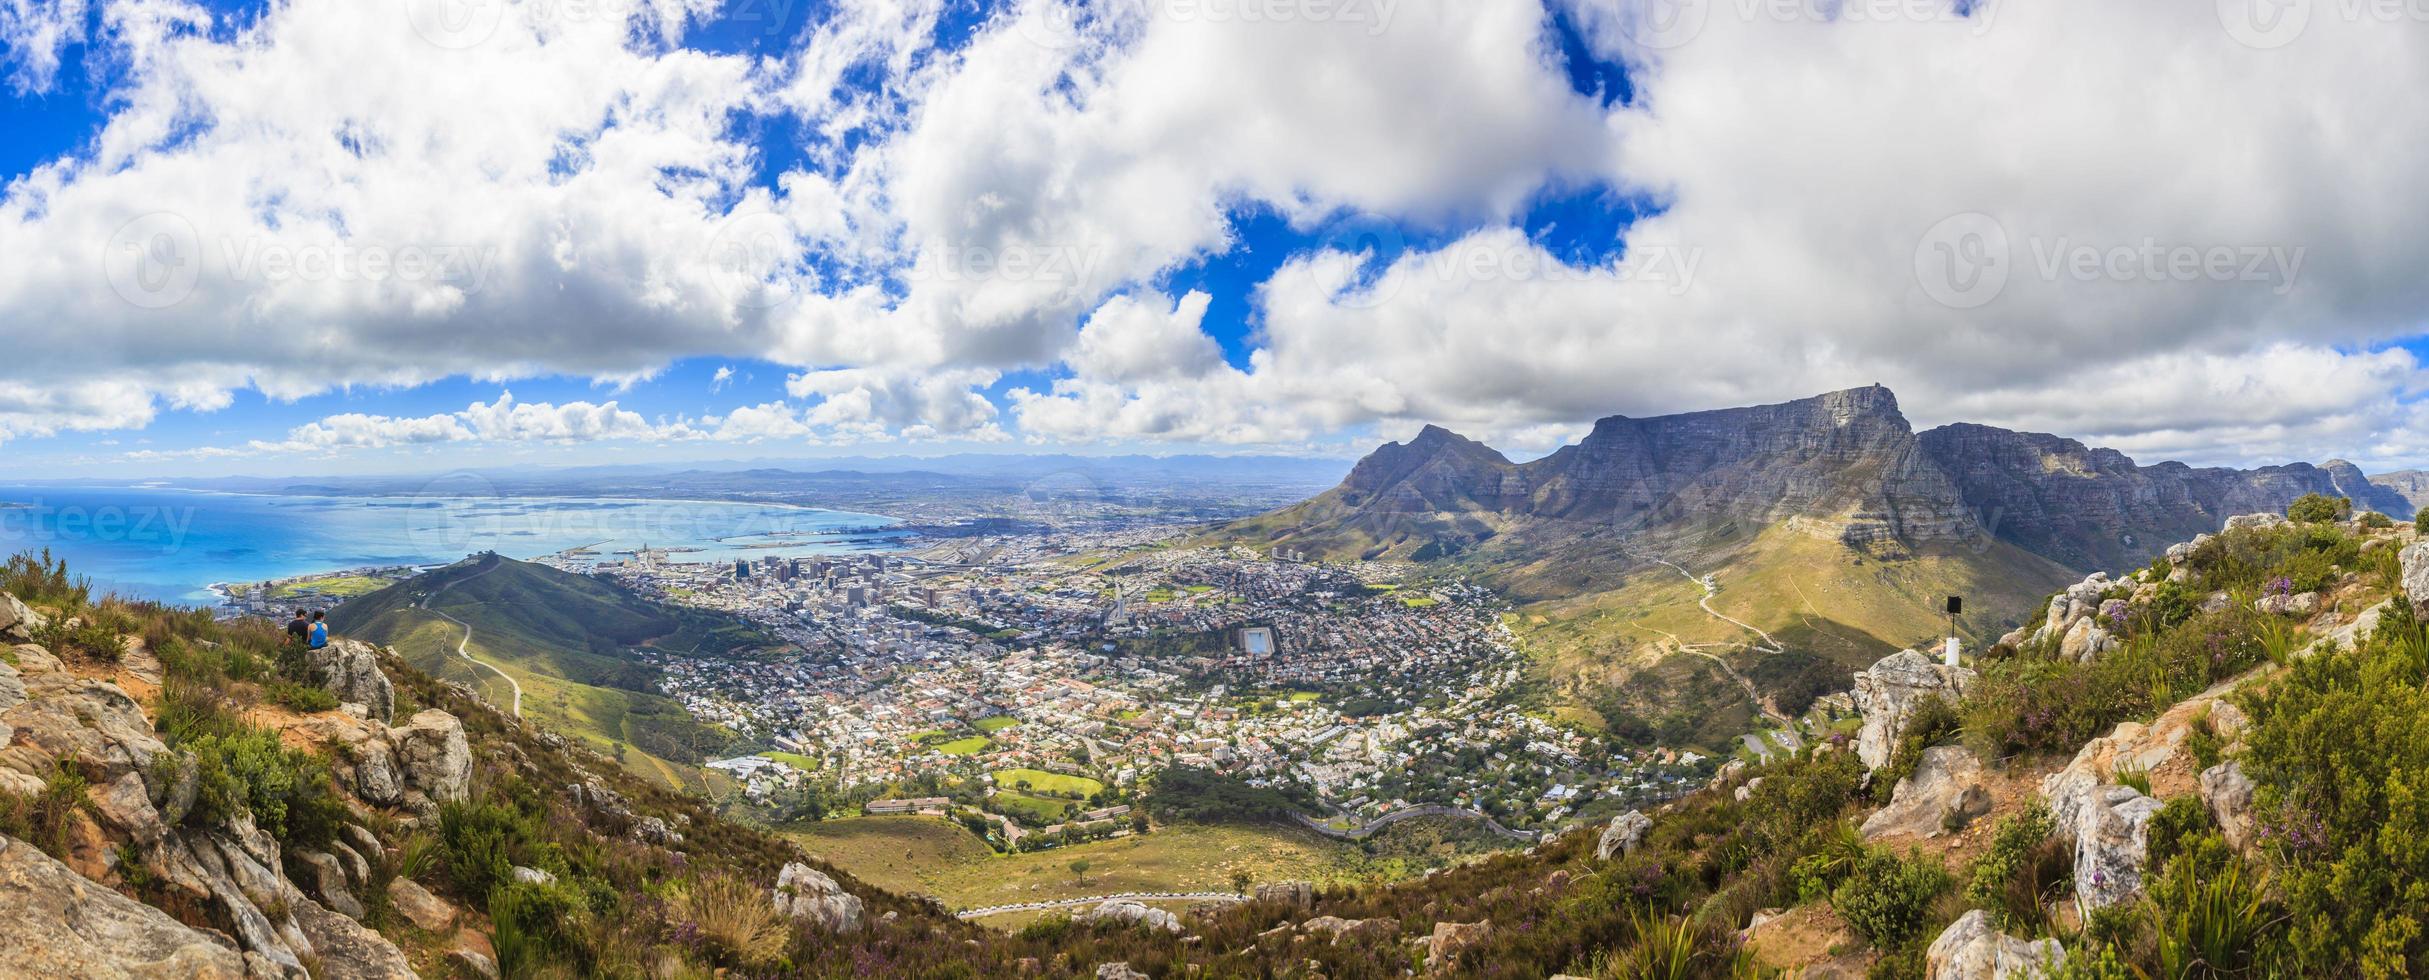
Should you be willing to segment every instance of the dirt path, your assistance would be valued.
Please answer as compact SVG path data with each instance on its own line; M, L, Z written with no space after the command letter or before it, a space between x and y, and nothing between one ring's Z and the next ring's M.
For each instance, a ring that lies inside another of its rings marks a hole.
M417 605L425 611L445 619L464 629L464 634L456 652L464 659L497 675L509 684L513 691L512 714L520 719L523 691L515 679L499 668L476 658L469 653L468 646L475 632L470 625L445 612L430 608L430 602L457 584L489 573L497 567L494 563L488 568L459 580L449 582L421 600Z
M1724 674L1741 687L1762 714L1784 727L1793 727L1794 721L1778 710L1769 698L1762 694L1753 682L1721 657L1703 648L1714 646L1734 646L1739 644L1688 644L1672 633L1650 626L1646 627L1671 638L1682 651L1706 658L1718 666ZM1744 644L1765 653L1784 653L1786 649L1765 631L1718 612L1709 603L1718 590L1714 576L1709 574L1699 577L1677 563L1653 557L1653 562L1672 568L1696 584L1704 592L1698 604L1703 611L1714 618L1760 637L1760 644Z

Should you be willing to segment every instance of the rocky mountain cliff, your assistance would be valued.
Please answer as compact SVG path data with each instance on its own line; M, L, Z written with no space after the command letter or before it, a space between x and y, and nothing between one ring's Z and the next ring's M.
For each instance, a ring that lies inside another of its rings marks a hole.
M1606 417L1580 442L1528 463L1515 463L1483 444L1431 425L1408 443L1389 443L1368 456L1340 486L1309 501L1239 526L1245 537L1316 552L1369 557L1427 557L1456 553L1512 531L1538 547L1596 534L1620 539L1732 523L1789 529L1859 547L1994 537L2076 570L2121 569L2149 561L2160 544L2214 528L2230 514L2278 510L2309 492L2350 497L2357 507L2408 519L2415 509L2403 491L2374 483L2349 462L2299 463L2250 469L2196 468L2170 461L2143 467L2119 452L2061 437L1962 423L1915 434L1888 389L1874 385L1779 404L1647 418Z

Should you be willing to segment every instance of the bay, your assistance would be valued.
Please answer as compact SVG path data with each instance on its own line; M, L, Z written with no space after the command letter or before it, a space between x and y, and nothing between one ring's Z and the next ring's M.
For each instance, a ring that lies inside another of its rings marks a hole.
M771 504L574 497L419 496L401 497L242 494L155 487L0 486L0 554L48 549L103 592L188 604L214 604L213 583L257 581L369 566L444 564L483 550L525 560L586 547L606 558L641 547L672 550L671 560L704 562L894 550L904 536L897 520L879 515Z

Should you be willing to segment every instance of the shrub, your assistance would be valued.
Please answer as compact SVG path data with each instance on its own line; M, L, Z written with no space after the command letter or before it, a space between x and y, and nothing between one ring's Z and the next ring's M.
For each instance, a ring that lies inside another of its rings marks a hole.
M715 875L677 883L668 889L670 911L695 929L713 959L721 965L747 967L771 963L783 955L790 937L789 923L774 905L768 892L732 876Z
M2415 530L2429 535L2429 509L2424 509L2417 512L2414 521Z
M0 590L11 593L30 605L45 606L64 611L78 610L90 600L90 580L69 575L64 559L55 559L46 547L39 554L19 553L11 556L0 567Z
M1923 751L1958 733L1961 723L1957 707L1944 700L1932 697L1917 707L1889 760L1880 771L1874 774L1874 794L1881 799L1901 781L1910 776L1918 765Z
M2171 869L2153 885L2146 905L2155 939L2154 948L2158 976L2181 978L2239 977L2251 973L2258 960L2264 937L2274 924L2261 890L2248 880L2240 862L2232 862L2210 874L2195 873L2190 865Z
M196 802L185 821L198 826L218 825L242 813L250 815L258 827L286 843L316 848L328 845L346 818L346 809L334 789L327 762L309 752L286 748L274 732L249 728L230 734L205 735L184 741L181 746L194 754L197 780Z
M2385 514L2377 511L2364 511L2357 519L2362 527L2374 530L2383 530L2394 527L2394 520Z
M544 966L568 966L580 949L573 939L576 919L582 909L577 894L561 884L511 882L488 892L487 903L492 922L492 941L502 976L528 976Z
M2287 509L2287 517L2295 521L2305 523L2325 523L2345 520L2351 510L2350 498L2332 497L2310 492L2295 500Z
M70 760L60 760L44 780L43 788L29 797L0 791L0 832L28 841L47 854L63 858L67 852L69 830L77 813L90 810L92 805L87 794L87 781Z
M2050 925L2050 900L2064 890L2072 881L2072 848L2056 835L2056 820L2045 805L2036 804L2026 810L2002 819L1995 827L1989 849L1974 863L1964 896L1970 905L1989 910L2005 929L2033 932L2046 931Z
M299 713L311 713L331 710L339 706L336 695L320 687L294 683L282 680L270 682L265 689L270 700Z
M2181 796L2166 802L2151 818L2146 830L2146 850L2149 868L2162 868L2196 837L2214 830L2215 823L2208 809L2196 796Z
M1934 862L1920 858L1902 858L1883 850L1868 851L1832 893L1831 906L1857 934L1882 949L1899 949L1920 938L1933 900L1949 886L1948 874Z

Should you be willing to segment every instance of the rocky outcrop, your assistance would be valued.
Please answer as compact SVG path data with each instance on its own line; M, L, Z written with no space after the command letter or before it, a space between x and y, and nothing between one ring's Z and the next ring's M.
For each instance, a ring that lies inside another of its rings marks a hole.
M2283 616L2306 620L2317 614L2321 605L2321 596L2315 591L2296 594L2273 594L2264 596L2255 601L2254 609L2263 614Z
M2429 537L2406 546L2399 554L2401 586L2416 610L2429 610Z
M2256 786L2243 772L2239 762L2230 760L2204 770L2199 776L2199 796L2218 824L2222 836L2228 845L2239 850L2247 849L2253 842L2254 820L2252 810Z
M337 857L323 852L299 851L294 854L295 863L305 868L306 876L302 883L306 890L330 909L358 921L364 916L365 910L360 901L354 896L346 870Z
M434 895L415 881L400 876L390 880L387 890L391 906L417 927L433 933L443 933L453 925L458 911L450 904Z
M2076 841L2074 874L2078 906L2086 911L2131 902L2140 895L2147 862L2147 834L2150 818L2162 808L2160 802L2122 784L2096 788L2082 798L2073 827Z
M345 916L307 901L295 909L295 921L318 961L321 976L348 978L352 980L419 980L406 956L380 935L358 924L353 917Z
M467 795L471 763L469 747L460 720L444 711L433 709L417 713L404 725L388 732L399 767L409 780L432 799L443 802L463 800Z
M1255 901L1275 903L1302 910L1313 908L1315 891L1312 883L1304 880L1295 880L1257 885L1253 894Z
M1100 964L1093 973L1097 980L1154 980L1151 976L1134 968L1127 961Z
M1642 842L1652 827L1651 819L1637 810L1629 810L1613 818L1597 840L1596 855L1598 860L1607 861L1633 853Z
M394 694L390 681L379 668L377 650L369 644L349 639L335 639L322 649L307 651L306 660L308 670L321 687L337 697L341 703L363 704L370 719L386 725L393 720Z
M1491 935L1492 924L1488 919L1470 923L1437 922L1426 942L1426 966L1431 971L1445 970L1460 953L1483 942Z
M165 913L88 880L21 840L0 836L0 924L0 976L64 976L158 980L239 980L246 975L243 955L225 941L183 925Z
M829 932L846 932L856 929L861 923L863 908L862 900L846 891L827 874L797 862L787 864L781 869L774 894L774 901L779 910L792 918L812 923Z
M1959 828L1990 810L1992 800L1981 779L1981 764L1971 752L1960 746L1942 746L1924 750L1913 773L1896 784L1890 804L1868 817L1860 829L1867 841L1894 835L1933 837Z
M1927 949L1925 975L1929 980L2000 980L2047 977L2057 972L2067 959L2063 945L2055 938L2027 942L1999 932L1986 912L1978 909L1967 912L1944 930Z
M1178 917L1166 910L1149 906L1136 901L1114 900L1105 902L1075 917L1075 921L1090 924L1108 924L1162 931L1177 934L1185 929Z
M14 596L0 591L0 641L12 643L31 643L37 630L41 629L47 621L41 614L28 607Z
M1959 700L1977 675L1970 668L1945 666L1916 651L1907 650L1879 660L1870 668L1855 674L1853 698L1864 721L1857 737L1857 755L1869 770L1886 764L1915 716L1928 701L1937 700L1953 704Z

